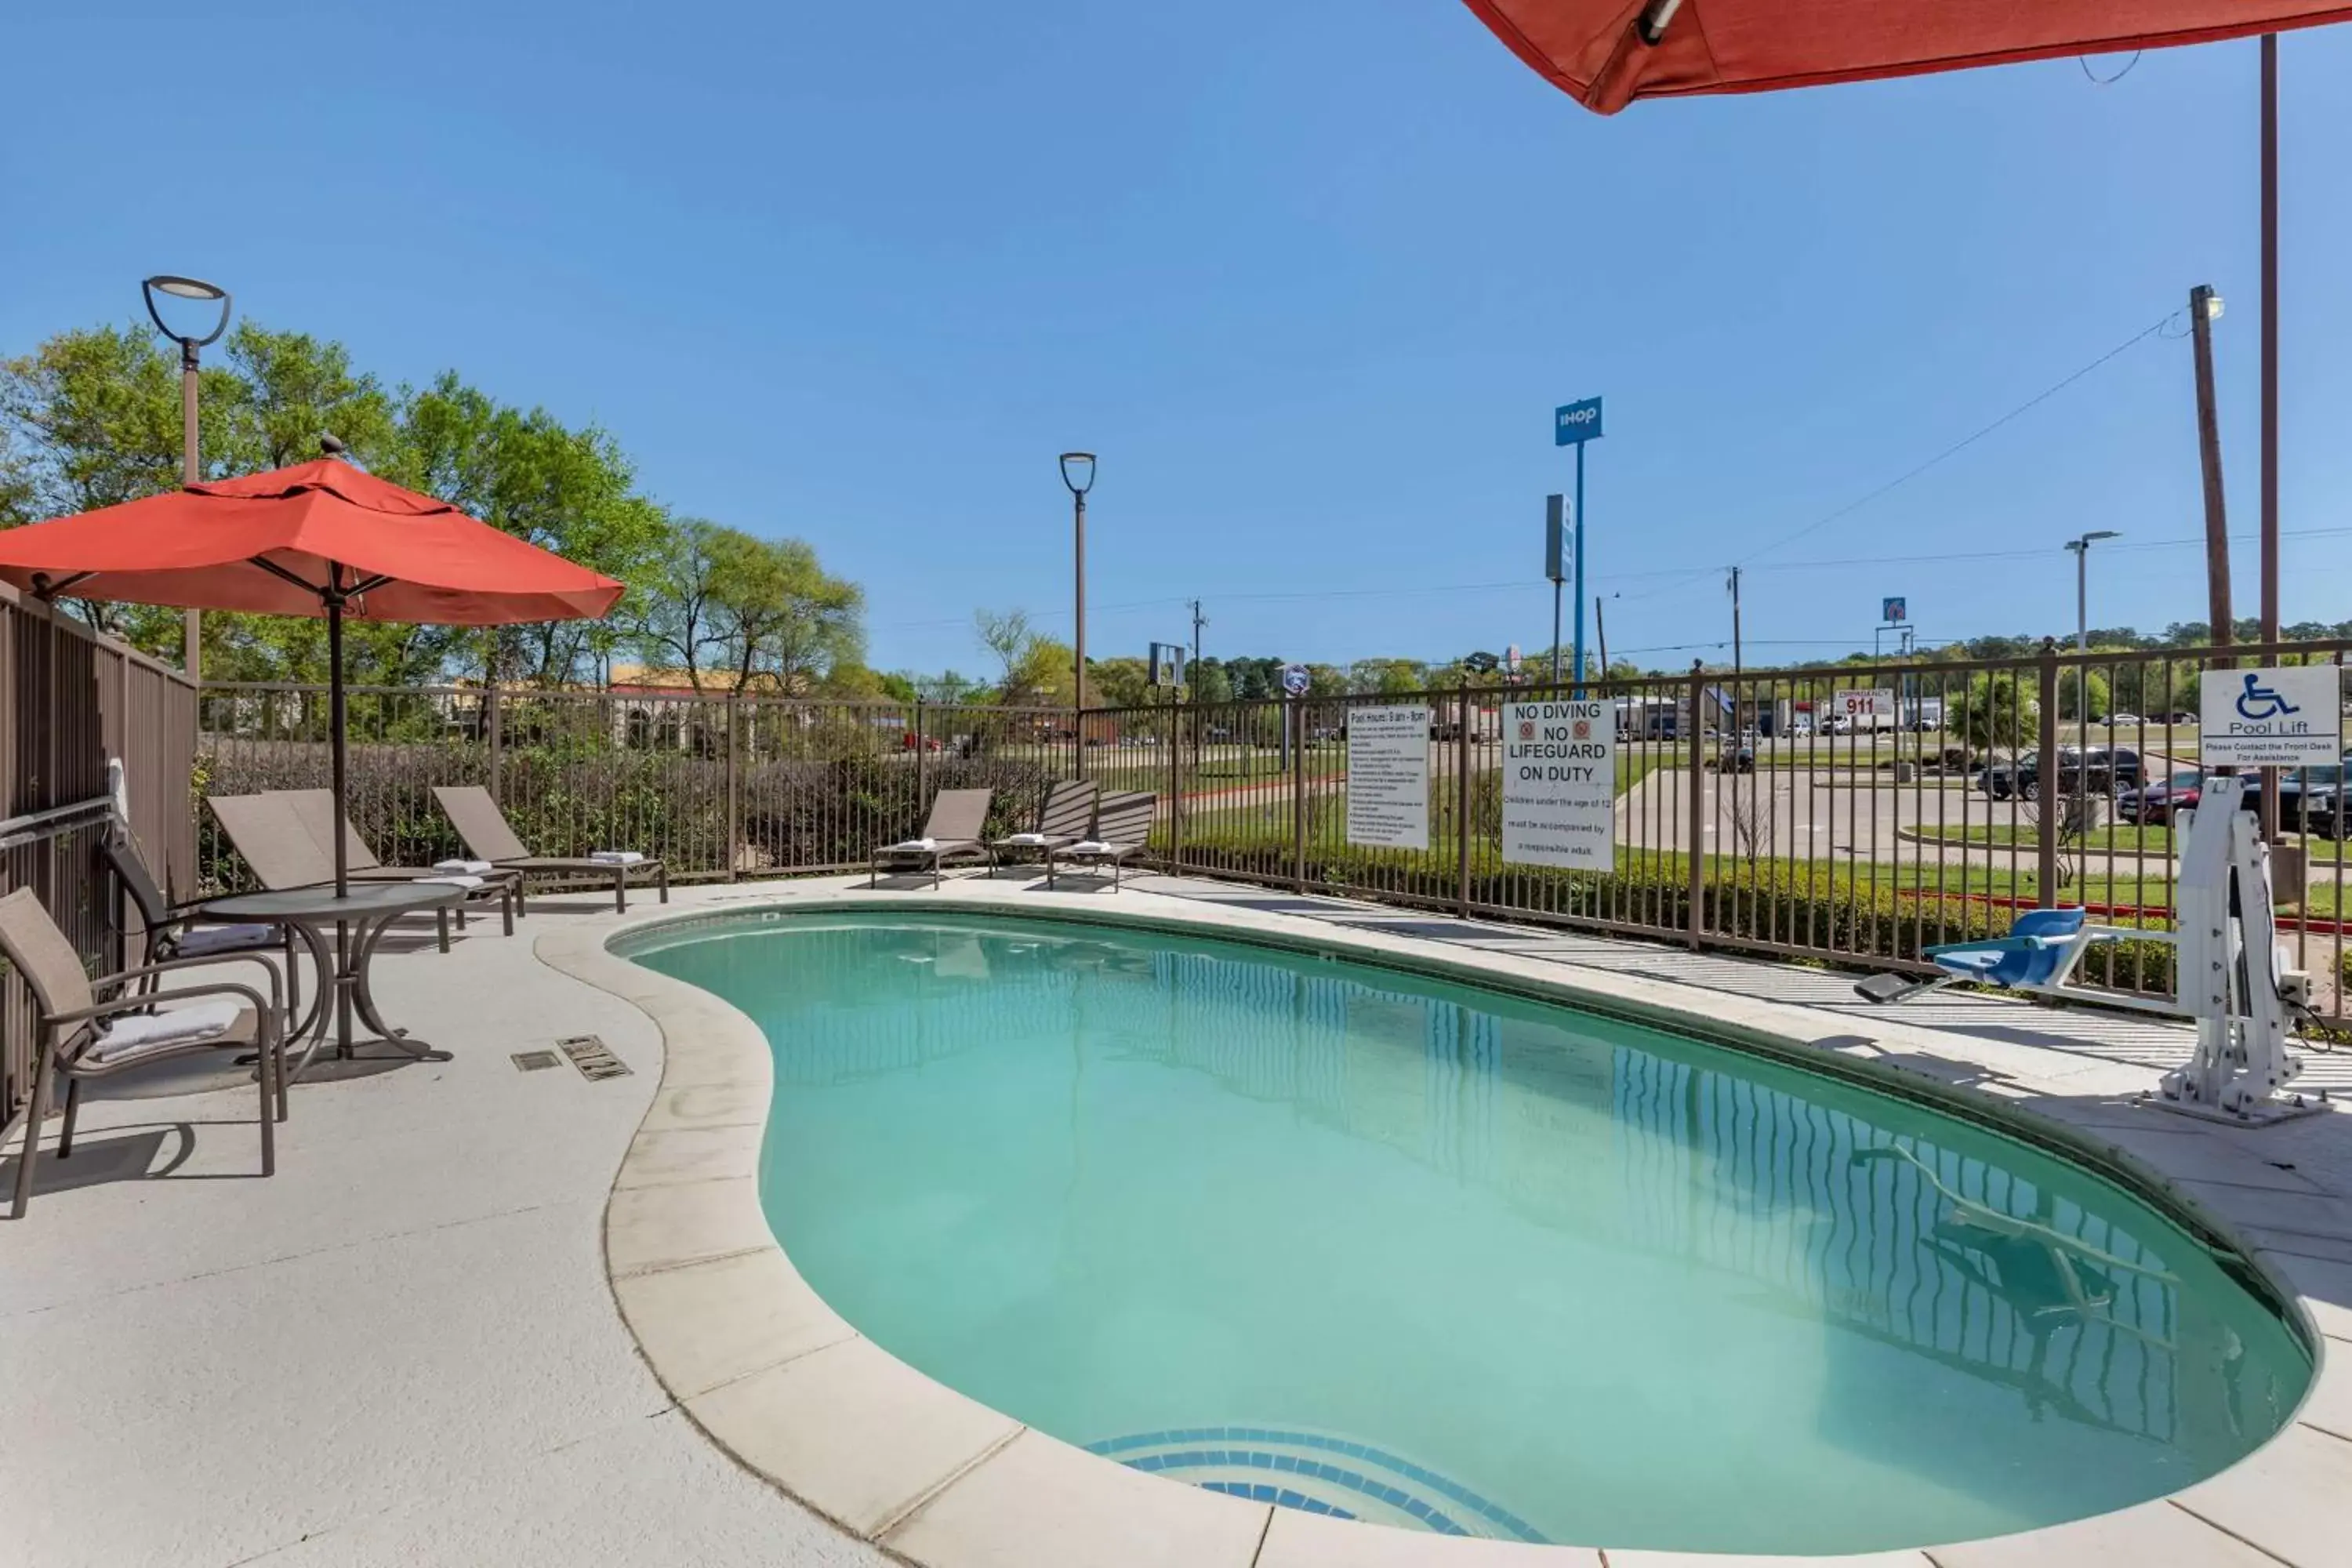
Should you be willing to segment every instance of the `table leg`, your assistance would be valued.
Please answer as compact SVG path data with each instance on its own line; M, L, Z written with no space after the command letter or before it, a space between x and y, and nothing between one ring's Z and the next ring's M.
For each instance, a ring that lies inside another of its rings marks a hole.
M419 1060L445 1061L453 1059L451 1052L409 1044L404 1031L394 1029L384 1021L375 1007L369 984L369 973L374 951L393 921L388 919L376 921L372 929L364 929L352 954L351 970L341 983L362 1019L388 1044Z

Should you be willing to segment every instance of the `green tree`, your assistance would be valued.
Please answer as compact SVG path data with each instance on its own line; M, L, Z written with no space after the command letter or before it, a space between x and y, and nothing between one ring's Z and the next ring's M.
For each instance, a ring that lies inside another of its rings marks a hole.
M824 573L812 546L796 539L761 540L734 530L719 530L711 537L715 559L713 613L739 689L748 687L757 674L786 692L806 692L838 666L861 664L864 648L864 591L855 584Z
M673 665L683 672L695 693L703 692L706 666L721 648L720 613L718 606L719 537L730 531L703 518L686 518L674 521L637 602L634 618L635 639L649 663Z
M1213 657L1206 657L1187 666L1190 700L1201 703L1220 703L1232 700L1234 695L1232 681L1222 661Z
M1987 754L1998 748L2027 748L2038 743L2040 700L2011 671L1979 673L1958 694L1956 712L1948 717L1948 727L1961 735L1971 751Z

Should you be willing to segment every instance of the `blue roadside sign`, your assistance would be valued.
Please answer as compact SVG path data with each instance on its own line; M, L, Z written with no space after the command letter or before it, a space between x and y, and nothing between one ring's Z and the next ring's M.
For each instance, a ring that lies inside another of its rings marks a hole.
M1882 622L1889 624L1905 622L1907 618L1907 605L1905 597L1885 597L1882 603Z
M1602 400L1599 396L1559 406L1556 410L1556 446L1580 445L1586 441L1601 437L1602 434Z
M1310 682L1309 673L1306 666L1299 664L1290 664L1282 668L1281 683L1285 693L1293 697L1303 696L1308 689Z

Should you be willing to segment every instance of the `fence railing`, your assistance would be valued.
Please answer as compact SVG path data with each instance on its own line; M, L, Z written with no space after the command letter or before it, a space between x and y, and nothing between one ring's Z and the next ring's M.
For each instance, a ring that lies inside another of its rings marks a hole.
M877 847L917 834L935 789L986 785L995 791L991 826L1010 833L1033 819L1052 780L1071 776L1076 742L1069 713L979 706L582 691L497 691L455 687L354 689L348 693L347 788L353 827L386 864L428 865L464 848L431 794L435 784L484 784L535 853L562 856L623 847L665 858L674 879L709 880L864 868ZM206 796L325 785L331 776L325 689L308 686L210 682L201 701L201 773ZM225 889L247 886L247 871L207 813L199 837L205 885Z
M353 821L384 859L420 864L458 848L428 792L432 783L486 783L541 853L631 847L665 855L682 878L736 878L860 868L876 846L916 832L934 788L984 784L998 791L992 829L1025 826L1050 781L1076 774L1161 795L1151 855L1162 868L1430 909L1878 968L1923 970L1923 948L2004 931L2019 910L2079 901L2113 924L2168 929L2177 883L2176 825L2203 768L2195 714L2200 675L2222 661L2342 666L2352 641L2024 657L1639 677L1591 684L1616 728L1613 864L1597 873L1519 864L1504 856L1503 704L1570 695L1547 684L1060 711L918 704L572 692L362 689L352 696ZM2341 762L2279 773L2281 927L2326 1016L2344 1016L2344 834ZM205 789L213 794L325 783L324 691L315 687L207 686L203 709ZM1430 709L1426 849L1350 844L1347 829L1350 715L1405 702ZM2126 942L2095 949L2082 977L2130 996L2169 994L2172 954L2164 943ZM203 872L208 886L238 886L242 870L206 825ZM1853 693L1876 693L1853 721L1842 711Z
M0 584L0 892L30 887L91 966L120 967L124 936L97 846L112 826L107 763L121 762L130 828L156 875L179 898L194 895L197 879L191 776L194 748L195 689L176 672L95 633L68 616ZM16 976L0 963L0 1126L14 1117L29 1091L34 1016L30 997Z

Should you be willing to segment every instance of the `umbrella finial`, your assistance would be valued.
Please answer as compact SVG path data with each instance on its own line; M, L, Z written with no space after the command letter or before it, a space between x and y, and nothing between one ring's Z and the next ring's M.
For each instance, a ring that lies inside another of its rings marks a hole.
M343 442L333 435L321 433L319 441L320 450L325 458L341 458L347 452L347 447Z

